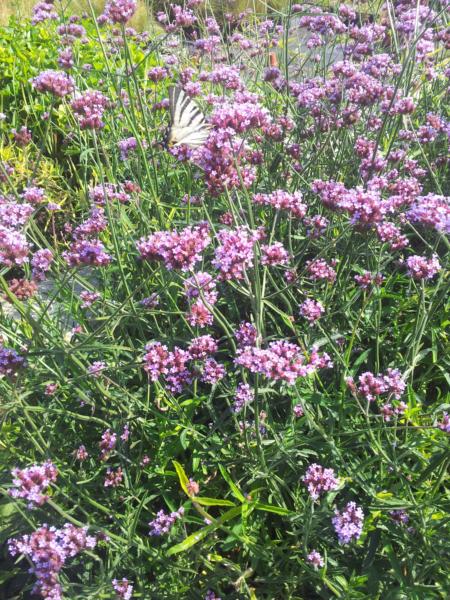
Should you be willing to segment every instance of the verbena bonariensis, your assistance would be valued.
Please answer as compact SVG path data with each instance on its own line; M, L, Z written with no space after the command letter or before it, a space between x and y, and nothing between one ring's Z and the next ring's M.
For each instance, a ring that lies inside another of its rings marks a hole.
M207 2L159 3L165 11L155 15L162 29L151 33L137 31L143 7L133 0L109 0L101 16L72 14L54 2L37 2L30 23L22 21L0 31L2 86L0 181L0 376L4 488L10 490L4 512L7 530L15 531L10 553L28 558L40 597L203 598L391 597L442 597L446 588L443 482L449 430L447 314L450 205L448 195L448 1L391 1L369 16L354 6L285 6L263 18L251 12L213 14ZM203 146L166 148L162 142L169 119L168 85L180 85L204 114L210 132ZM28 593L23 560L2 577L11 598ZM86 535L87 524L103 544Z

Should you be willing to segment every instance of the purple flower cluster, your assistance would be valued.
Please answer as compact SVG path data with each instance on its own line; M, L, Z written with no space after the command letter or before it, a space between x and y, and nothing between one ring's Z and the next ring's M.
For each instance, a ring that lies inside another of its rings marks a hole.
M36 25L47 20L58 20L58 14L55 9L53 2L48 2L42 1L35 4L32 9L32 24Z
M137 244L138 250L142 258L151 261L162 261L168 270L179 269L183 271L187 271L193 269L195 265L201 258L201 254L209 244L211 240L209 233L209 227L207 223L202 223L196 226L184 228L179 234L176 230L170 232L162 231L157 232L146 238L142 238Z
M40 249L34 253L31 262L32 270L32 274L33 278L39 281L45 280L45 275L50 269L51 265L53 261L53 256L52 252L48 249Z
M334 470L330 468L325 468L313 462L308 468L302 480L306 486L310 495L313 500L317 500L322 493L338 489L339 481L335 476Z
M2 203L0 198L0 225L6 228L14 229L23 227L28 221L34 210L31 205L26 203L18 204L13 202L7 203Z
M297 218L301 219L306 215L307 207L302 201L303 197L300 191L290 193L283 190L277 190L269 194L253 194L253 202L258 205L272 206L278 210L283 210L290 213Z
M102 120L105 109L110 105L110 100L98 90L88 90L71 101L71 106L82 129L100 129L104 127L104 124Z
M45 200L45 192L42 188L35 186L27 186L22 193L22 197L25 201L33 205L42 204Z
M66 73L61 71L49 70L45 70L38 75L38 76L31 80L32 86L39 92L43 93L48 92L56 96L61 98L70 94L75 90L75 84L73 78Z
M118 597L122 600L130 600L132 596L133 592L133 586L125 577L121 580L113 579L112 581L112 585Z
M309 276L315 281L320 280L328 281L329 283L333 283L336 278L336 272L333 267L336 265L334 260L330 265L323 259L315 259L306 263Z
M243 409L245 405L253 401L254 399L254 391L248 384L240 382L237 387L234 398L234 402L231 410L235 413L239 413Z
M270 343L267 349L264 349L248 346L238 350L235 360L235 364L247 368L253 373L260 373L269 379L285 381L290 385L293 385L299 377L304 377L314 372L319 368L331 367L332 365L330 358L325 352L321 357L313 347L308 358L299 346L283 340Z
M123 24L127 23L134 14L136 10L137 6L136 0L110 0L106 3L104 13L105 17L111 21L112 23Z
M80 293L80 299L82 300L81 307L82 308L88 308L91 306L101 297L99 293L95 292L90 292L86 290L85 290Z
M119 150L121 160L124 161L128 159L130 153L135 151L138 146L138 140L134 137L130 137L119 141L117 145Z
M300 307L300 315L307 319L311 323L312 323L319 319L324 313L324 308L320 301L316 301L311 299L306 299Z
M261 245L261 264L264 266L271 266L284 265L289 262L289 254L280 242L276 242L271 245Z
M372 372L366 372L360 375L358 379L359 383L356 387L352 378L348 378L347 382L350 387L360 394L369 401L373 401L378 396L385 394L389 397L393 397L399 401L405 389L406 384L399 370L395 369L389 368L384 375L379 373L376 377Z
M442 421L437 423L437 427L443 431L447 433L450 433L450 416L447 412L443 412Z
M255 346L257 338L257 331L255 326L248 322L241 322L238 328L235 333L236 339L240 348L244 348L248 346Z
M415 201L408 210L407 215L411 222L419 223L427 227L433 228L444 233L450 234L450 198L432 193L425 196L418 196Z
M5 376L12 377L16 375L18 371L26 365L26 360L21 356L13 349L7 348L1 345L0 346L0 374Z
M319 552L315 550L312 550L307 556L307 558L308 562L312 564L315 568L323 567L324 566L324 562L323 558Z
M177 511L172 512L168 514L161 510L158 512L156 518L149 522L150 531L149 534L151 536L161 536L168 533L171 529L177 520L183 517L184 513L184 508L180 507Z
M93 549L97 542L95 537L87 535L87 528L78 528L68 523L61 529L44 525L29 535L25 535L17 539L10 539L8 543L9 551L13 557L20 554L25 555L33 564L31 571L35 576L37 580L32 592L44 598L48 598L52 600L62 600L62 590L58 580L59 574L68 559L73 557L87 549Z
M47 461L41 465L36 465L23 469L16 468L12 470L13 480L14 487L9 490L9 495L14 498L20 498L28 501L28 508L32 508L43 505L50 497L44 492L49 488L50 484L56 481L58 472L52 461Z
M94 378L99 378L101 374L107 367L106 363L103 361L94 361L88 368L88 374Z
M248 229L249 228L243 226L232 230L221 229L217 234L217 239L219 243L215 251L215 256L211 263L219 270L219 278L225 280L238 280L243 279L246 270L253 266L254 254L253 246L259 238L257 233Z
M108 202L117 201L123 204L128 203L131 198L127 190L130 186L106 182L95 186L89 189L89 198L92 203L97 206L103 206Z
M108 429L103 432L101 439L99 443L100 451L100 461L106 461L115 448L117 441L117 435Z
M438 259L437 255L435 255L429 259L422 256L414 255L407 258L406 263L408 275L416 280L420 280L431 279L442 269Z
M100 240L92 240L82 239L73 241L70 247L70 250L62 253L62 256L71 267L87 265L102 267L107 266L113 258L105 252L104 246Z
M21 265L28 261L29 246L24 235L14 229L0 225L0 263L6 266Z
M340 512L336 509L332 522L340 544L349 544L353 539L357 540L361 535L363 527L364 517L362 509L353 502L349 502L344 509Z
M175 393L180 393L185 386L190 384L198 373L191 365L191 361L204 361L200 368L200 378L203 383L215 384L226 375L225 368L209 356L218 350L218 344L209 334L192 339L187 351L175 346L171 353L167 347L159 342L152 342L146 345L144 359L144 369L148 374L150 380L154 382L163 376L169 390Z
M104 487L117 487L121 485L123 480L123 472L121 467L119 467L115 470L108 468L106 473L104 483Z

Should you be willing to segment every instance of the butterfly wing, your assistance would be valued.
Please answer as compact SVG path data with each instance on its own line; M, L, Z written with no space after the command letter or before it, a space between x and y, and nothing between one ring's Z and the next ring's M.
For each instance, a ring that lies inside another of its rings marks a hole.
M196 105L187 95L182 88L177 86L169 88L169 105L171 120L171 124L168 136L168 146L174 146L184 144L192 147L196 147L204 144L209 134L210 126L206 123L204 115Z

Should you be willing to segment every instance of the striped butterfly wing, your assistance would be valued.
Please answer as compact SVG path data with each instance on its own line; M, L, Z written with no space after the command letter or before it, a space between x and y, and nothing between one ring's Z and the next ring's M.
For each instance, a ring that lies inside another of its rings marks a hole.
M198 147L205 143L209 134L210 127L206 122L203 114L196 105L186 94L182 88L176 86L169 88L169 104L171 120L171 124L168 137L168 142L169 146L174 146L182 144L192 147Z

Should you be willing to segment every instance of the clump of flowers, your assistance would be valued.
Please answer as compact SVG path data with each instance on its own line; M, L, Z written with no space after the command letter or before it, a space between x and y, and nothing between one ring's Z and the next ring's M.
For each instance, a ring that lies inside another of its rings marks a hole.
M431 279L441 270L441 266L436 255L429 259L417 255L407 257L406 263L408 275L417 280Z
M109 106L110 102L108 98L98 90L88 90L73 100L71 106L82 129L101 129L104 125L102 119L105 109Z
M0 374L5 376L12 377L16 375L20 369L26 366L26 362L25 358L21 356L13 349L4 347L0 345Z
M130 600L132 596L133 592L133 586L125 577L121 580L113 579L112 581L112 585L118 597L122 600Z
M75 89L75 84L73 78L63 71L45 70L32 80L32 85L37 91L42 93L47 92L61 98L71 94Z
M203 223L194 227L188 227L178 233L176 230L169 232L161 231L153 234L147 238L142 238L137 244L138 251L143 259L150 261L162 261L168 270L179 269L183 271L187 271L194 268L195 264L201 259L201 254L210 243L209 228L208 223Z
M70 250L62 253L63 257L70 266L74 267L84 265L103 267L107 265L112 261L112 257L105 252L104 246L100 240L95 239L87 240L82 239L80 240L76 240L70 245Z
M31 571L35 576L37 580L32 593L54 600L62 600L62 589L58 580L58 576L68 559L73 557L87 549L93 549L97 542L95 537L87 535L87 528L78 528L68 523L61 529L44 525L29 535L25 535L20 538L9 540L8 545L11 556L24 555L33 563Z
M99 445L100 449L100 460L104 461L108 459L111 453L115 448L117 441L117 435L108 429L103 432Z
M253 195L253 202L258 205L272 206L278 210L283 210L290 213L297 218L301 219L306 215L307 207L302 201L303 197L300 191L296 191L292 193L287 192L283 190L277 190L269 194L257 194Z
M319 552L315 550L313 550L307 555L307 559L309 563L313 565L316 569L324 566L324 562L323 558Z
M269 379L284 381L292 386L299 377L304 377L312 373L318 368L328 367L333 366L329 357L325 352L321 357L314 348L307 357L300 347L284 340L271 342L266 349L246 346L242 349L238 349L235 361L237 365L247 368L254 373L260 373Z
M149 522L150 529L149 534L151 536L161 536L168 533L171 529L177 520L183 517L184 513L184 508L180 507L177 511L172 512L168 514L161 510L157 513L156 518Z
M358 379L359 383L356 386L352 378L347 378L347 385L355 392L359 393L369 401L373 401L377 397L383 394L394 397L395 399L399 400L405 389L406 385L402 375L398 369L389 368L384 375L382 374L375 375L371 372L366 372L360 375Z
M324 313L324 308L321 302L310 299L306 299L300 307L300 314L305 318L311 323L312 323L319 319Z
M355 502L349 502L342 511L336 510L335 515L332 519L333 526L338 536L339 544L348 544L353 540L357 540L361 535L363 527L364 515L361 507L357 506Z
M243 279L246 271L253 266L254 255L253 248L255 243L259 238L258 234L249 230L245 227L239 227L234 230L222 230L217 233L217 237L219 244L215 251L215 257L211 263L219 270L219 278L225 280L230 280L234 279L238 280Z
M136 10L137 6L136 0L109 0L105 6L104 14L110 21L114 23L123 24L127 23L134 14Z
M312 463L308 468L302 479L303 483L307 486L308 492L313 500L317 500L322 493L337 489L339 485L339 481L335 476L334 470L330 468L325 468L318 464Z
M237 387L234 398L234 402L232 406L232 410L235 414L241 412L245 405L253 401L254 399L254 392L250 385L240 382Z
M13 480L13 487L9 491L10 496L14 498L20 498L26 500L30 509L44 504L48 500L49 496L45 492L50 486L50 484L56 481L58 473L57 469L51 461L47 461L41 465L36 465L23 469L16 468L12 470Z
M325 260L321 259L316 259L312 261L307 261L307 270L312 280L324 280L333 283L336 278L336 272L333 267L336 266L332 263L330 266Z

